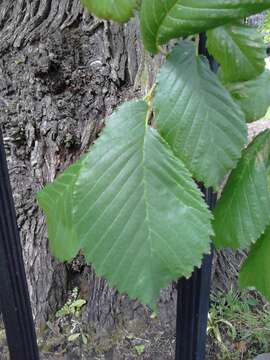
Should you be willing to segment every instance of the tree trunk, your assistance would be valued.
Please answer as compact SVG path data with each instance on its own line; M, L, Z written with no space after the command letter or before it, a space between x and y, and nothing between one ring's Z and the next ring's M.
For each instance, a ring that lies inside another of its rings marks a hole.
M1 120L15 201L33 312L37 324L43 323L51 312L60 306L64 300L68 289L78 285L82 294L88 301L86 315L89 320L96 322L101 326L111 326L121 311L128 317L134 317L134 312L144 314L145 308L108 288L105 281L96 277L93 271L84 264L83 257L79 255L72 263L61 264L53 259L48 248L46 228L44 218L35 200L36 194L39 190L85 151L96 137L103 125L102 119L114 109L118 103L125 99L144 94L151 85L155 73L161 60L160 56L153 59L143 51L140 43L136 18L126 25L118 25L96 19L84 12L78 0L1 0L0 5L0 101ZM165 291L161 303L173 302L172 289ZM163 306L165 320L168 307ZM174 319L173 313L169 318Z
M37 205L35 198L38 191L84 152L95 139L103 125L103 119L123 100L142 95L150 88L157 70L162 60L161 55L154 58L144 52L141 45L138 28L138 21L134 19L124 26L96 19L84 12L78 0L0 0L0 114L17 214L34 317L37 324L43 323L51 313L63 303L69 289L78 286L82 296L88 300L85 317L102 327L113 326L120 313L123 318L144 317L147 309L135 302L130 302L125 296L121 296L107 286L105 281L95 276L94 271L85 265L82 254L71 263L62 264L53 259L48 248L46 227L43 215ZM160 317L162 324L175 324L175 291L173 285L162 292L160 303Z

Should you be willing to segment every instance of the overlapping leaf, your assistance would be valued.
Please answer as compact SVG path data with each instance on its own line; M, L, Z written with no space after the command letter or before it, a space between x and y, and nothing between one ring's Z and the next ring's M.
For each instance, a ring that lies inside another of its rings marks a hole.
M261 75L254 79L249 81L243 82L232 83L226 85L232 96L242 109L245 114L247 122L251 122L262 118L266 113L270 105L270 72L266 69Z
M257 242L253 245L249 254L240 271L239 281L241 287L254 287L258 290L270 301L270 263L269 259L270 249L270 227L269 225L265 232Z
M215 243L217 247L221 247L244 248L249 246L257 240L270 222L270 201L268 177L268 171L270 151L270 131L267 130L255 138L255 140L243 151L243 155L238 164L237 168L233 170L225 187L221 197L214 212L215 218L214 222L215 238Z
M138 7L140 1L136 0L82 0L83 5L92 13L98 17L105 19L118 21L119 22L123 22L128 21L130 17L132 17L134 9Z
M221 66L222 75L222 79L225 83L228 82L245 81L256 77L264 71L265 67L266 48L264 42L262 34L258 32L255 28L240 23L238 24L228 24L214 29L207 32L207 48Z
M69 170L53 184L46 188L39 196L39 201L46 213L48 222L50 239L56 256L67 259L76 255L77 248L82 248L89 263L93 264L98 274L108 279L111 285L153 307L162 287L181 276L189 276L195 266L199 265L203 254L209 251L210 234L212 233L210 221L211 215L203 201L200 193L182 162L174 156L169 147L159 135L156 130L149 127L146 122L147 106L143 100L124 104L109 120L104 131L92 149L81 163Z
M180 46L176 47L169 56L157 78L157 86L154 101L154 105L157 127L160 133L171 146L175 154L182 159L197 180L203 181L207 187L212 186L217 187L220 182L230 169L234 167L241 154L241 150L246 142L247 133L244 115L238 106L234 102L228 92L219 81L215 74L211 72L204 58L196 56L194 42L182 42Z
M158 45L166 43L169 39L181 37L201 32L248 16L262 11L270 7L270 0L217 0L151 0L144 0L142 4L141 13L141 28L144 44L147 49L152 52L157 52Z
M48 238L57 240L50 243L53 253L55 253L60 260L64 260L72 258L79 250L79 244L76 231L73 225L72 217L73 199L73 193L75 184L83 161L81 160L71 166L52 184L47 185L46 189L38 194L38 200L47 216L47 221L49 225L48 230Z

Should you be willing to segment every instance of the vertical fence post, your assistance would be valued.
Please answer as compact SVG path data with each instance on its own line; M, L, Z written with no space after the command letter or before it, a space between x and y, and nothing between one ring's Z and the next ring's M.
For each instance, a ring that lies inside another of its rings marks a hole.
M176 327L176 360L204 360L205 356L207 332L207 323L209 307L211 282L211 277L213 253L210 255L206 255L203 260L202 265L200 269L195 269L190 279L179 279L178 284L177 314ZM206 48L206 36L204 33L200 35L199 54L205 55L209 60L212 71L217 71L217 65L209 55ZM212 189L203 189L205 200L211 211L215 207L216 197Z
M11 189L10 184L1 129L0 130L0 308L4 321L11 360L38 360L39 358L35 331L27 285L20 241Z

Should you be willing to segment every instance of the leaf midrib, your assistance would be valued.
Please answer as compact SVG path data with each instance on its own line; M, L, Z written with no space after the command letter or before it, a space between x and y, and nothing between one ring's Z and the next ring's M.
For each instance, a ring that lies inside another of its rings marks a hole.
M150 250L150 274L153 279L152 263L153 249L152 244L151 229L149 215L149 207L147 201L148 195L147 191L146 170L146 165L145 167L146 161L145 153L146 151L146 145L147 131L149 131L148 126L148 116L146 116L146 118L144 122L144 136L143 140L142 157L142 161L143 167L142 165L143 173L143 177L142 181L143 185L143 196L146 214L146 218L145 221L147 225L148 236L146 240L146 241L150 241L149 252Z

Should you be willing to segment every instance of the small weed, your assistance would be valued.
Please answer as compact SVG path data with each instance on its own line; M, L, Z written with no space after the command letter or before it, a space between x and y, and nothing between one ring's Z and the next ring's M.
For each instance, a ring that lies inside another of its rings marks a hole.
M140 355L144 353L145 351L145 345L137 345L136 344L135 349L138 355Z
M211 348L215 354L213 359L218 360L234 360L249 359L258 354L266 352L270 350L270 307L264 304L261 298L257 295L251 292L239 292L231 291L226 294L222 293L218 293L211 298L212 304L209 312L208 329L208 333L210 340Z
M86 300L79 298L79 290L76 286L73 290L64 306L56 312L56 317L59 321L59 325L62 324L62 327L66 327L66 334L68 342L76 342L77 340L81 340L83 344L87 345L88 341L88 335L84 332L80 321L79 320L83 306L86 304Z
M71 334L67 339L69 342L73 342L79 339L81 339L81 340L85 346L86 345L88 344L88 335L82 331L82 328L80 332Z
M259 26L259 30L263 33L264 37L264 39L265 43L269 43L270 39L270 11L267 11L263 21L262 25Z
M82 307L86 304L86 300L82 299L78 299L78 296L79 292L78 288L74 288L70 296L70 297L66 303L61 309L56 312L56 317L58 318L62 318L66 316L73 315L71 316L75 315L77 317L79 317Z

